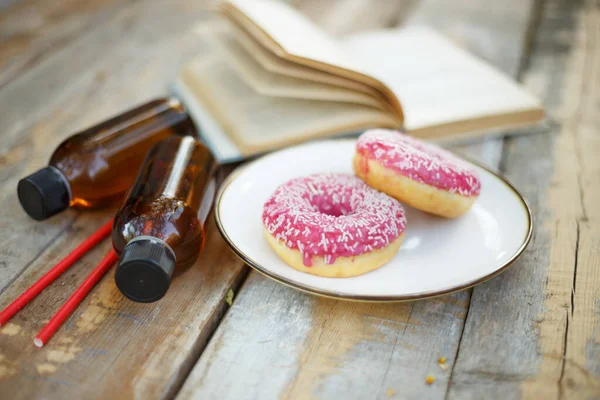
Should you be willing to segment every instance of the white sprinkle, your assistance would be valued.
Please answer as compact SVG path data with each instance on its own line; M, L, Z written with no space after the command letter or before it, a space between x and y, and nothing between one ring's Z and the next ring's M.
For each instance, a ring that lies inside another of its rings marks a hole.
M320 174L304 178L295 179L279 187L265 205L263 216L263 222L270 233L290 247L296 246L302 254L310 254L324 257L328 254L327 261L332 262L335 253L341 249L352 254L358 254L385 246L385 237L397 237L404 229L404 211L397 201L370 188L359 179L351 175L335 174ZM320 212L320 207L324 207L330 212L340 212L338 217ZM318 203L314 203L312 197L315 193L320 195Z

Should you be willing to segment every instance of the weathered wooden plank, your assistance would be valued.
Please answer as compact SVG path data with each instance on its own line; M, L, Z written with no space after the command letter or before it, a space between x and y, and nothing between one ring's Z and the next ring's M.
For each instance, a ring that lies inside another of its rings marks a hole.
M1 9L0 18L0 87L46 57L76 39L92 26L100 24L109 19L125 2L117 0L102 1L94 0L63 0L50 2L29 0L22 0L9 4Z
M19 0L0 0L0 9L3 9L9 6Z
M600 286L597 277L598 234L587 214L588 196L597 202L598 164L594 149L598 148L598 132L600 120L598 116L598 2L589 2L584 7L578 2L548 1L543 10L540 26L524 78L525 83L543 98L552 123L551 133L509 138L502 164L505 173L529 199L537 222L534 240L520 262L500 277L474 289L460 351L452 377L450 398L479 398L483 396L511 398L596 398L600 395L597 366L598 356L594 351L597 341L598 314L595 305Z
M244 268L225 245L212 222L208 228L207 251L203 253L196 264L174 279L171 288L163 300L153 305L135 303L124 298L114 285L114 269L109 272L44 349L38 349L32 345L33 337L67 298L111 246L109 241L93 251L41 295L0 331L0 392L13 398L32 398L43 394L43 398L160 398L175 394L227 307L225 299L228 290L236 288L244 274L239 273ZM2 305L17 294L66 252L64 248L53 248L36 260L2 296Z
M238 295L232 307L190 375L178 397L182 399L218 397L226 399L275 398L387 398L393 396L400 398L444 398L469 304L470 291L420 302L397 304L367 304L328 300L304 294L282 286L252 272ZM461 2L453 20L437 23L435 3L425 2L422 10L418 5L409 7L415 14L410 19L416 23L429 23L441 30L472 23L472 16L478 16L474 23L483 31L487 20L497 18L497 9L480 6L474 12L471 3ZM487 37L510 41L506 46L513 54L495 53L490 56L499 67L511 73L517 72L528 24L526 17L520 27L489 23L490 29L501 31L499 35L489 33ZM369 2L354 1L352 14L361 19L360 25L371 28L403 19L398 14L369 12L376 7ZM498 139L458 149L492 166L499 162L502 146ZM308 2L309 14L321 24L336 20L333 27L323 26L332 33L352 31L354 20L325 15L325 8L312 9L316 2ZM529 13L531 2L514 2L505 5L504 17L514 11L516 20ZM470 29L464 28L458 35L458 41L469 46ZM448 369L442 370L436 362L441 355L448 359ZM429 373L437 378L435 385L427 386L424 381ZM295 3L304 10L303 4ZM437 5L443 8L441 0Z
M567 216L577 221L578 230L570 312L566 332L565 355L560 383L562 398L600 398L600 338L598 331L600 324L600 242L600 213L597 208L600 203L600 160L597 153L600 148L600 57L600 1L587 1L578 16L579 22L574 47L567 70L567 84L565 88L565 123L563 135L571 137L574 144L570 160L576 167L576 174L580 207L579 214ZM562 210L563 206L557 202L552 209Z
M0 307L4 306L79 242L107 219L114 210L82 213L68 211L42 223L30 220L21 210L16 197L16 182L22 176L44 165L56 145L73 132L140 102L166 93L166 86L186 59L203 49L189 29L207 17L203 2L182 0L168 2L149 0L126 4L100 26L92 26L82 35L27 67L0 90L0 129L2 136L0 143L0 227ZM211 222L205 251L197 263L175 280L167 296L158 303L149 305L137 304L124 299L115 288L112 272L105 277L44 349L36 349L31 342L35 334L66 299L110 246L108 241L88 255L16 316L0 333L0 392L3 398L104 398L123 397L156 398L173 396L214 330L226 307L225 297L230 287L235 290L245 275L246 268L232 254Z
M427 388L424 382L428 373L434 374L441 382L447 374L436 365L438 356L447 356L451 362L462 326L469 294L464 292L424 302L393 304L352 303L314 297L275 283L253 272L184 386L178 398L209 398L217 395L220 399L331 398L386 398L390 392L405 398L423 396L444 397L445 384Z
M76 213L67 212L43 223L32 221L23 212L18 203L15 190L18 179L45 165L54 147L74 132L154 97L165 95L168 83L172 80L183 61L202 49L202 44L187 30L207 16L203 5L184 1L167 4L149 1L124 8L111 22L94 28L85 36L36 65L0 90L0 129L3 134L0 144L0 200L5 206L0 209L0 222L5 232L0 248L6 267L0 279L0 288L13 279L32 258L73 219ZM154 22L161 19L160 29Z
M567 330L565 356L560 383L561 394L564 399L577 398L598 398L600 394L600 338L598 332L600 324L600 270L600 221L597 217L586 221L580 221L579 225L576 260L576 275L573 284L573 295Z

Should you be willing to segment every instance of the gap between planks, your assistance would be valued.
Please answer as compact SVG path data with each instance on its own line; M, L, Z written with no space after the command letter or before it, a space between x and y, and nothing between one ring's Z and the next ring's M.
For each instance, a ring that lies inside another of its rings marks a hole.
M1 282L14 281L2 294L2 304L6 304L64 254L68 245L86 236L96 223L109 217L109 212L89 212L77 219L73 229L59 235L73 220L75 211L68 211L43 224L30 221L19 208L14 189L18 177L44 164L49 153L60 140L80 128L102 119L135 103L166 92L166 84L173 76L181 62L201 50L188 32L194 24L206 17L204 7L196 1L163 2L148 0L127 3L102 25L90 25L85 33L33 65L0 90L0 100L6 100L8 107L0 109L3 150L9 148L2 156L2 178L0 194L4 206L0 218L9 229L5 229L0 254L5 262ZM48 398L120 396L172 396L195 362L226 308L224 300L229 288L237 289L247 269L232 253L223 241L211 219L206 249L195 267L186 272L185 279L176 279L168 296L158 306L150 307L125 301L115 288L111 271L85 300L50 344L43 349L32 349L31 338L39 328L43 319L50 316L74 289L100 254L108 249L107 242L95 249L17 315L13 321L15 334L4 330L0 331L0 392L23 398L43 392ZM37 253L41 256L29 262L31 255ZM155 26L149 22L158 20L162 23ZM204 290L197 282L205 282Z
M501 276L480 287L475 288L462 342L469 348L461 349L449 398L468 398L483 394L513 398L590 398L599 396L600 354L598 341L600 285L598 281L600 236L596 226L598 219L597 205L600 201L600 165L598 159L600 120L595 104L599 102L599 4L597 0L584 3L548 0L545 4L538 34L533 47L533 53L523 74L525 84L542 98L553 123L548 134L510 138L506 142L502 166L509 179L519 187L530 200L535 213L536 229L533 242L519 264ZM483 335L481 325L493 324L494 328L488 336ZM487 289L486 299L479 301L477 294Z
M31 0L19 0L0 9L0 89L10 81L15 79L48 57L56 53L84 35L94 27L104 23L115 15L126 3L120 0L64 0L48 2L42 2Z
M405 390L404 395L440 398L446 396L449 371L442 372L436 364L437 356L445 355L451 363L456 359L450 355L456 351L469 303L469 291L428 301L393 305L363 305L316 298L281 287L252 271L237 297L237 301L222 322L179 394L179 398L203 398L219 393L220 397L236 399L261 397L306 398L319 394L325 397L364 398L378 392L380 397L387 397L388 389ZM476 53L480 50L487 58L511 75L517 73L522 57L521 50L530 19L531 3L516 2L507 6L494 2L475 5L467 1L450 4L438 1L422 1L413 8L412 23L429 23ZM490 165L497 165L502 147L502 140L492 140L477 145L463 146L460 151L470 153ZM378 12L379 8L361 1L338 2L338 7L351 3L351 14L368 19L374 14L357 11L357 3ZM322 24L333 20L320 3L306 12ZM504 6L514 14L508 25L500 18L488 24ZM489 46L488 38L505 41L504 52L495 52L494 46ZM388 11L378 15L386 26L399 18ZM274 366L285 365L285 369L265 381L262 377ZM425 387L426 373L435 373L439 379L433 387ZM349 30L338 22L324 29L335 33ZM269 304L271 318L264 314L264 304ZM376 27L373 22L361 21L362 26ZM362 382L364 387L355 387Z

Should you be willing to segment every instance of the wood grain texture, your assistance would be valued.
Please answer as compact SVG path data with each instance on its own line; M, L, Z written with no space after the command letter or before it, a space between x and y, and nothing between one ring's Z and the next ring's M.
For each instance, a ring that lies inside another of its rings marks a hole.
M36 65L0 90L0 129L2 133L0 144L0 199L5 206L0 211L0 225L12 229L0 246L0 254L5 254L5 269L0 279L0 288L20 273L27 262L64 229L77 212L67 212L41 224L29 219L21 209L17 201L15 188L19 179L45 165L54 148L63 140L75 132L142 102L167 93L167 86L184 60L202 49L189 31L192 25L207 17L202 4L192 6L187 2L165 4L149 1L142 4L134 4L124 8L108 23L91 29L88 34Z
M42 1L28 0L21 0L6 5L1 11L0 16L0 87L45 58L56 52L89 31L91 27L102 23L110 18L126 2L119 0L83 0Z
M103 243L50 287L0 331L0 391L14 398L31 398L43 394L44 398L161 398L171 396L177 391L227 307L224 297L231 288L236 289L244 275L242 265L224 245L216 227L211 222L206 250L194 266L175 278L164 300L152 305L135 303L124 298L114 284L114 268L106 275L44 349L33 347L32 340L35 335L111 246L110 242ZM54 247L34 262L2 296L3 304L18 293L65 253L65 243L60 247Z
M399 2L351 0L332 2L293 0L295 4L331 33L338 34L405 23L425 23L434 27L514 77L525 69L524 82L543 99L549 113L550 132L453 148L505 172L533 205L537 227L534 239L521 261L497 278L470 291L421 302L383 305L333 301L303 294L251 273L241 290L237 290L247 271L227 248L211 224L206 252L195 266L176 279L166 299L153 307L125 301L114 286L112 272L104 278L44 350L34 349L30 340L109 248L107 242L90 253L0 331L0 397L89 398L155 398L175 396L227 308L225 299L230 287L237 293L232 307L181 390L179 398L519 398L600 398L600 324L600 213L596 210L599 202L600 94L600 7L597 0L582 3L545 0L539 28L530 25L531 10L542 1L517 2L416 0ZM203 49L186 33L192 25L207 18L199 1L78 2L18 0L0 3L0 202L0 307L5 305L110 216L111 211L90 213L66 212L41 225L28 219L19 207L14 190L18 178L44 165L53 148L72 132L161 93L184 60ZM438 356L447 356L449 368L443 371L435 362ZM438 378L432 387L423 384L428 373ZM527 38L533 38L533 57L524 57L530 44Z
M422 302L394 304L353 303L311 296L275 283L253 272L240 292L232 307L177 398L207 398L216 396L222 399L331 398L387 398L390 391L404 398L431 397L439 398L444 396L448 370L444 371L437 366L437 357L446 356L451 362L462 327L468 296L466 292ZM441 384L427 388L424 382L428 374L434 374Z
M573 153L556 166L564 170L565 165L578 186L579 204L574 213L562 213L563 207L559 199L570 200L558 192L551 205L554 214L561 219L567 219L578 226L575 258L569 311L562 373L560 379L560 393L563 398L600 398L600 338L598 331L600 324L600 232L600 213L597 206L600 202L600 160L597 153L600 148L600 57L600 1L585 1L577 16L578 22L573 49L567 65L567 74L564 99L564 124L560 135L573 143Z
M593 2L583 5L578 2L547 1L544 6L524 80L528 87L543 99L552 124L550 133L508 139L502 164L505 174L525 194L533 208L536 227L533 241L520 262L501 276L474 289L469 312L451 384L450 398L481 398L482 394L507 398L598 398L598 354L594 351L597 341L598 312L594 305L598 297L598 237L585 206L591 196L597 202L597 183L592 184L593 176L599 177L597 157L591 155L598 146L598 45L598 4Z
M167 93L167 85L185 60L202 50L190 30L195 24L204 22L207 15L202 1L149 1L124 3L98 24L86 23L85 33L71 38L32 63L28 63L0 89L0 200L4 206L0 209L0 307L5 305L111 216L114 210L82 213L67 211L43 223L30 220L19 206L15 190L18 179L45 165L53 149L65 138L74 132L139 103ZM33 347L32 338L79 284L110 246L109 241L91 252L0 330L0 398L159 398L173 396L214 330L227 306L225 299L230 288L236 289L245 275L246 268L235 258L211 223L205 252L194 266L174 280L172 288L162 301L153 305L136 304L123 298L115 287L112 271L102 280L45 348L41 350ZM43 2L49 14L70 8L70 1ZM17 58L36 58L25 50ZM31 52L36 53L40 49L32 44ZM64 29L56 26L57 36ZM90 15L88 22L100 17Z
M470 299L470 291L425 301L399 304L367 304L328 300L304 294L282 286L252 272L237 297L232 308L216 332L179 394L180 399L218 397L223 399L328 398L358 399L371 398L445 398ZM533 3L516 1L504 5L503 19L512 13L521 26L485 22L497 18L497 6L491 7L486 15L484 6L477 5L475 12L471 3L461 2L453 16L440 22L434 1L397 8L409 12L409 16L376 11L371 14L372 3L353 1L353 12L360 21L356 27L384 27L407 18L412 23L427 23L444 32L447 28L458 42L470 48L472 41L468 27L458 31L448 28L475 23L480 31L490 27L486 37L503 40L504 52L490 53L493 62L508 73L518 71L527 31L527 17ZM494 167L501 160L502 140L489 140L476 145L462 146L457 150ZM352 31L353 21L327 15L322 3L307 2L308 13L328 31L335 33ZM446 356L448 368L442 369L436 364L439 356ZM426 386L425 379L430 374L436 377L435 385ZM326 26L327 21L336 21L333 27ZM295 2L296 6L303 10L304 3Z

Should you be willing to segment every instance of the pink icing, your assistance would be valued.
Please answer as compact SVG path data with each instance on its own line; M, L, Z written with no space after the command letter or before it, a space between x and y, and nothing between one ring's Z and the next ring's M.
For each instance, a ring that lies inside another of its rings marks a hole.
M301 251L305 266L312 265L312 256L322 256L326 264L333 264L338 256L348 257L358 255L385 247L404 232L406 221L403 208L398 201L369 187L361 180L351 175L328 173L293 179L278 187L265 204L262 219L267 231L290 248Z
M367 131L360 136L356 144L356 151L364 157L378 161L385 167L405 176L412 180L432 186L453 193L458 193L467 197L479 195L482 186L475 170L462 160L445 150L435 145L423 142L405 134L395 131L378 129ZM360 167L366 170L366 165Z

